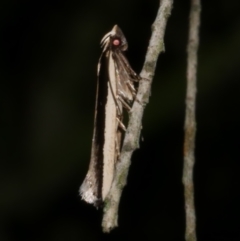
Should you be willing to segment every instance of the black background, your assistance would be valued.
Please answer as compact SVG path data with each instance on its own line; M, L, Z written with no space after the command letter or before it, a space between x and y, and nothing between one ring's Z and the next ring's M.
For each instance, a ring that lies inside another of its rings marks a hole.
M184 240L184 207L182 179L183 151L183 133L186 80L186 48L188 28L189 1L175 1L173 10L167 26L165 41L166 52L160 56L152 88L152 96L144 114L141 147L134 153L127 186L124 190L121 202L119 216L119 227L110 234L101 234L101 211L81 201L78 195L78 189L86 174L89 162L92 133L95 95L97 61L101 52L99 45L102 36L110 30L114 24L119 24L129 42L129 49L127 55L132 66L137 72L141 71L151 32L151 25L156 16L159 1L138 0L70 1L9 1L0 2L1 19L0 32L0 102L1 106L0 157L1 161L0 174L0 241L79 240L161 240L169 241ZM240 119L239 109L240 77L240 26L239 1L211 1L203 0L202 5L202 18L200 39L198 79L195 184L198 241L225 240L240 240L239 203Z

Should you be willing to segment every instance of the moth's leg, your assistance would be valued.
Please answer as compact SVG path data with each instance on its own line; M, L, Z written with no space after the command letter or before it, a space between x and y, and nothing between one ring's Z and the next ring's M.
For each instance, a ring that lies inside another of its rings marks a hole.
M125 109L129 112L131 109L131 108L128 104L123 98L123 96L122 98L119 94L118 99L118 101L121 102L122 106L126 108Z
M136 88L135 90L134 86L131 86L133 85L129 82L126 83L129 88L130 91L133 96L134 99L136 95Z
M134 74L134 77L129 76L131 77L129 77L130 81L138 83L142 78L140 77L136 74L135 76Z
M120 153L121 149L120 151L121 144L121 140L122 134L120 130L117 130L115 142L116 149L115 147L115 161L118 161L120 156Z
M129 88L129 89L133 95L134 97L136 94L136 90L132 83L128 80L127 82L126 80L126 83Z
M123 116L123 109L122 111L123 104L119 95L118 95L114 98L116 98L116 102L117 114L116 119L118 123L117 127L118 129L118 125L122 130L126 131L126 127L125 126L122 122Z
M142 78L142 76L140 80L144 80L148 82L150 82L150 79L146 78Z
M137 98L135 98L135 101L140 105L144 107L146 106L147 102L145 101L146 102L141 101Z
M125 126L122 122L117 116L116 119L118 122L120 128L124 131L126 131L126 127Z
M118 116L121 120L122 118L123 112L122 107L123 107L122 103L119 98L119 96L114 97L115 99L116 106L117 112L117 118Z
M118 56L123 64L126 70L127 68L129 75L133 77L134 81L134 82L138 82L141 78L131 67L128 61L125 56L124 56L121 52Z
M147 103L143 103L138 99L136 97L137 93L136 95L136 91L134 88L135 91L133 92L132 93L133 96L136 102L138 102L140 105L145 106L146 104ZM139 77L141 78L137 81L141 80L145 80L144 81L150 82L150 79ZM129 85L127 81L128 86L129 86L131 91L132 91L131 84ZM134 79L130 79L133 80L134 82Z
M130 82L134 82L137 83L142 80L149 82L150 82L150 79L141 77L135 78L129 77Z
M140 82L138 81L143 80L149 82L150 82L150 79L140 77L139 79L131 78L132 77L128 78L131 80L129 82L129 79L126 83L128 86L134 97L136 96L136 90L133 84L131 83L136 82Z
M146 106L142 104L140 100L136 98L135 100L139 105L144 106Z

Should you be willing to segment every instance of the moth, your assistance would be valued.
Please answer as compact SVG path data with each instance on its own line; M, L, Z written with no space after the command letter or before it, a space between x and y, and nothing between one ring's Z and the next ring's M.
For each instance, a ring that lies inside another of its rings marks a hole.
M95 108L94 127L91 152L90 165L86 176L79 190L81 196L83 200L98 207L105 199L111 187L115 171L115 167L119 159L122 143L122 139L123 133L126 129L123 123L124 110L126 111L130 111L132 102L134 101L136 94L136 86L140 78L133 70L124 54L128 47L127 41L123 33L119 27L115 25L112 30L105 35L101 41L102 52L98 63L97 72L97 88Z

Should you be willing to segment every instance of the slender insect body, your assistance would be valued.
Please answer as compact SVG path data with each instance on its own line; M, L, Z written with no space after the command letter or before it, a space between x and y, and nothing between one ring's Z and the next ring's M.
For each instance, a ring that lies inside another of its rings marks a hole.
M139 81L140 77L133 71L123 53L127 49L128 45L125 37L119 27L116 24L111 31L105 35L101 41L101 45L103 49L102 53L100 57L97 70L98 74L97 89L95 109L94 129L90 162L89 169L84 181L79 190L81 197L87 202L99 206L100 203L104 201L111 187L115 171L115 167L116 163L119 159L121 149L123 133L126 129L123 123L123 109L130 111L131 107L130 107L136 95L135 83Z

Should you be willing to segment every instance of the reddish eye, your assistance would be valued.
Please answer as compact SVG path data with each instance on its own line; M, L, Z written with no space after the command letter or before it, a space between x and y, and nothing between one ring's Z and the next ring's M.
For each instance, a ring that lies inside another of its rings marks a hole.
M114 39L113 42L114 47L115 46L119 46L120 44L120 40L118 39Z

